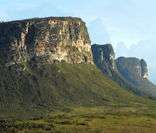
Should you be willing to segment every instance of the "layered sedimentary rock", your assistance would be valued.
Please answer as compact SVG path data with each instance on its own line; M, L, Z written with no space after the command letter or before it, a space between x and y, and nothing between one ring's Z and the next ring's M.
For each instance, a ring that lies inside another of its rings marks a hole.
M62 17L49 17L51 18L33 19L25 20L8 22L4 23L0 23L0 50L1 56L5 57L5 61L8 66L15 64L18 64L32 60L38 62L43 62L47 63L60 62L64 61L65 62L74 64L75 63L92 63L92 55L91 50L90 41L87 29L84 22L80 18Z

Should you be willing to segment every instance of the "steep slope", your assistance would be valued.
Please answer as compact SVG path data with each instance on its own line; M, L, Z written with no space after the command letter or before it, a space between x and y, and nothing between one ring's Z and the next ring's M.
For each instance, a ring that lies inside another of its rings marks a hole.
M90 47L90 41L87 29L84 22L80 18L61 17L51 18L33 19L18 21L8 22L4 23L0 23L0 48L1 52L5 59L6 65L9 66L16 64L20 64L24 62L29 62L32 60L37 62L52 63L56 61L60 62L64 61L70 63L92 63L92 55Z
M37 115L37 112L40 113L44 112L45 115L47 111L67 109L73 106L101 106L108 105L110 106L115 104L118 105L128 106L128 105L142 104L142 99L135 96L129 92L121 88L115 83L109 79L104 76L94 65L80 64L79 65L75 64L59 63L60 64L46 65L42 65L39 67L28 67L28 71L24 71L17 74L16 68L8 69L1 65L1 77L0 81L1 85L0 94L1 101L0 102L1 118L8 115L13 117L18 114L20 118L28 116L27 115L23 116L21 112L25 112L26 115L29 111L32 115Z
M113 48L110 44L102 45L94 44L93 46L92 44L92 49L94 62L97 66L97 67L101 69L103 73L107 74L109 77L113 77L113 73L117 71L116 65L115 62L115 54Z
M115 54L113 48L111 44L102 45L94 44L93 46L92 44L92 49L94 61L98 68L106 75L110 78L117 82L119 85L132 91L139 95L143 95L151 98L156 99L156 86L148 80L148 70L146 62L142 59L141 60L136 58L129 58L121 57L117 59L115 59Z
M134 88L136 87L123 77L118 70L116 63L115 54L114 50L111 44L107 44L103 45L93 44L91 48L92 48L93 58L94 62L99 69L107 76L111 79L115 81L121 86L125 88Z
M147 78L148 80L148 71L146 62L143 59L141 60L137 58L131 58L119 57L116 61L117 67L119 72L128 80L132 82L132 83L137 85L138 84L142 81L146 80Z
M149 75L148 72L147 64L142 58L141 60L137 58L129 58L121 57L116 60L117 67L119 71L123 76L126 79L135 85L137 89L137 93L138 92L142 95L148 96L152 98L156 99L156 86L152 83L149 81L148 76Z
M69 18L52 18L34 19L19 21L8 22L0 24L0 73L1 76L0 81L0 117L20 117L18 118L40 115L38 114L45 115L50 111L59 110L68 110L72 107L79 106L87 106L118 105L122 106L144 104L144 100L121 88L114 82L106 77L97 69L93 63L89 36L85 24L81 19L68 17Z

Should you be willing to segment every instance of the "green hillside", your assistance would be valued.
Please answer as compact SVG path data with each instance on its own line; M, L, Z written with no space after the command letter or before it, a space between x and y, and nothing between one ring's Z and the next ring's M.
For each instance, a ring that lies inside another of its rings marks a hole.
M1 97L0 106L1 104L0 116L1 118L0 125L2 132L13 133L57 133L92 132L100 132L109 131L109 133L120 133L121 130L136 131L140 129L149 131L149 129L154 130L156 125L156 111L155 113L156 106L155 102L141 97L136 96L132 93L118 86L117 84L106 77L93 65L83 64L73 64L62 63L50 65L34 65L24 64L18 68L24 69L24 71L20 71L15 67L8 68L1 64L0 71ZM150 127L142 127L143 124ZM152 126L148 125L152 123Z
M27 64L23 64L23 66L15 66L10 68L6 67L1 63L0 70L0 76L1 74L0 83L1 88L0 91L1 95L0 96L0 103L1 109L0 107L2 113L1 117L4 117L6 113L20 111L25 111L29 112L29 110L35 112L39 110L54 110L68 108L75 105L80 106L80 105L87 106L94 106L120 104L122 105L135 104L140 101L142 102L141 98L139 98L131 93L121 88L114 82L105 77L94 65L80 64L75 64L75 65L63 63L59 64L47 65L41 65L41 64L37 66L32 64L31 65ZM13 116L15 114L10 114ZM21 70L18 69L25 69Z

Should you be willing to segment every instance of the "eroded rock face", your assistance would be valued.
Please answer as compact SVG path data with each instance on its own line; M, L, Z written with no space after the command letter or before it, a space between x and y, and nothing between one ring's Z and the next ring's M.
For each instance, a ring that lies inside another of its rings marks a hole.
M146 62L142 59L141 60L137 58L129 58L121 57L116 60L117 67L120 73L129 80L132 81L136 81L136 82L140 80L143 80L148 78L148 71Z
M113 48L111 44L101 45L97 44L93 44L95 45L92 45L92 49L94 62L102 71L104 73L111 77L112 75L112 71L116 71L117 69L116 70L115 58L115 54Z
M114 77L118 79L124 80L125 79L128 81L133 82L137 82L146 79L148 79L148 72L147 63L142 58L141 60L137 58L130 58L132 57L127 58L123 57L119 57L118 59L115 59L115 53L111 44L100 45L98 44L94 44L93 46L92 44L92 49L94 62L97 66L97 67L101 69L103 73L104 73L113 79L114 79Z
M148 73L148 69L147 64L145 60L141 59L140 64L141 62L142 74L142 78L144 79L148 79L149 74Z
M34 19L27 20L8 22L4 23L0 23L0 52L5 58L6 65L11 66L9 65L17 64L28 61L34 60L38 62L52 63L57 61L58 62L64 61L68 63L92 63L92 57L90 41L87 29L84 22L80 18L62 17L55 17L57 18L50 17L52 18Z
M126 88L134 92L135 94L140 95L146 96L151 98L156 99L156 86L148 80L148 70L146 62L142 59L141 60L137 58L130 58L120 57L117 59L115 59L115 56L114 51L112 47L113 46L109 44L103 45L99 45L95 44L97 45L92 45L93 56L94 58L94 62L99 69L106 75L113 80L118 83L121 87Z

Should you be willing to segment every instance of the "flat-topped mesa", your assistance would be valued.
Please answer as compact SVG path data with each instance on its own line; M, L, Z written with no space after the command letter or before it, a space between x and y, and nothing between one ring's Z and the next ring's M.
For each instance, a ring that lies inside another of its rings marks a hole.
M5 57L5 61L7 65L19 64L22 62L28 61L35 60L39 62L41 61L47 63L60 62L64 61L65 62L74 64L79 63L89 63L87 64L93 63L91 48L91 44L87 29L85 24L82 20L78 18L68 17L51 17L47 18L39 18L24 20L14 21L10 22L0 23L0 53Z
M148 70L146 62L142 59L141 60L137 58L131 58L133 57L129 58L121 57L117 59L116 62L118 69L122 75L128 79L128 80L135 81L140 81L146 79L148 79Z
M111 72L112 74L112 71L116 71L117 69L116 70L115 57L115 53L111 44L100 45L98 44L94 44L93 46L92 44L92 49L94 62L102 71L104 73L111 77L112 76Z

